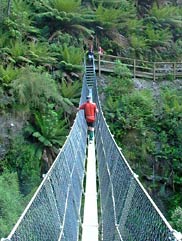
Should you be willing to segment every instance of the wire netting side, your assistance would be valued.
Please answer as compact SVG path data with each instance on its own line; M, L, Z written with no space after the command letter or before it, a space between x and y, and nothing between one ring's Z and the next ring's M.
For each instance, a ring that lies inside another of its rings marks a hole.
M45 176L41 184L11 232L8 237L9 240L14 241L28 241L32 240L37 241L49 241L66 240L73 241L78 240L79 235L80 217L81 201L83 186L84 170L86 155L87 133L87 127L83 113L79 112L76 117L73 126L67 139L59 154L48 172ZM87 93L87 88L84 80L83 82L82 93L80 103L84 100Z
M97 90L97 86L95 86L94 93L95 100L100 111L97 117L96 131L95 131L98 167L98 169L101 203L101 220L100 224L102 235L102 241L120 241L124 240L131 241L155 240L159 241L176 240L173 234L173 230L144 188L130 167L114 139L105 120L100 103Z

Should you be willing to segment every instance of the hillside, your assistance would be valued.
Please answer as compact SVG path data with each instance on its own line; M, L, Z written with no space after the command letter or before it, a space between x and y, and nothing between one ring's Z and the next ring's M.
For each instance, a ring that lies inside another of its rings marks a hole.
M78 105L79 101L83 71L84 48L93 44L95 53L101 45L105 53L138 59L153 61L182 61L182 1L143 1L123 0L119 1L57 0L2 0L0 4L0 57L0 123L1 127L0 136L0 237L8 234L15 222L41 181L43 175L51 166L60 148L63 144L75 117L75 109ZM111 99L107 99L106 110L106 116L117 141L121 145L133 168L140 174L147 188L151 194L162 193L162 205L168 218L176 229L182 230L181 189L182 191L181 140L182 127L181 120L182 100L181 83L177 82L161 92L162 103L152 102L152 95L157 99L160 84L151 82L134 82L135 86L144 91L136 94L131 98L130 91L134 91L130 77L117 74L108 78L114 78L116 85L111 85L107 81L106 95L112 96L118 91L118 95ZM153 183L153 170L151 164L156 160L155 167L160 173ZM111 104L116 107L115 113L111 113ZM130 141L134 136L136 141L132 146ZM126 109L120 109L120 101ZM153 118L155 112L163 115L158 115ZM135 154L131 149L136 146ZM136 113L135 108L141 112ZM146 91L152 89L152 93ZM119 89L120 85L125 87ZM157 135L160 140L156 140ZM119 96L123 96L120 100ZM138 124L135 120L139 120Z

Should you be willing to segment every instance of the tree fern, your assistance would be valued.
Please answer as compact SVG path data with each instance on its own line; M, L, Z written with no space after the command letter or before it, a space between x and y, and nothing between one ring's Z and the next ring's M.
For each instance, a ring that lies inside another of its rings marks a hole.
M51 6L55 8L59 11L63 11L68 13L73 12L79 12L77 11L81 8L79 8L81 4L81 0L71 0L67 1L63 0L50 0L50 2Z
M27 54L32 61L36 63L38 63L42 65L47 65L45 64L52 66L56 63L57 59L53 56L53 54L49 49L49 45L46 43L35 42L37 43L30 42L32 43L29 43L29 48L27 52Z
M18 68L16 68L13 66L9 64L7 67L2 67L4 66L0 65L0 77L2 80L2 85L5 85L11 83L11 81L12 81L17 78L17 77L19 73L20 72Z
M123 25L127 31L127 34L135 33L138 34L141 32L143 32L143 20L139 19L141 20L135 19L126 19L126 20L123 24Z
M144 36L139 36L135 34L132 34L130 37L130 42L132 47L137 50L140 49L144 52L144 48L145 49L147 48L147 44L146 39Z
M102 7L104 6L99 5L98 8L97 8L95 13L96 17L96 21L97 21L101 24L107 26L109 28L113 28L111 27L117 26L115 25L119 22L118 21L120 14L120 10L113 8L109 8L109 9Z
M157 21L164 21L168 20L173 21L173 19L179 19L180 21L181 17L181 9L177 7L168 5L160 7L160 8L156 5L158 4L154 4L149 13L154 17L155 17L159 20Z
M28 1L19 0L16 0L12 1L12 12L10 16L4 23L6 26L9 30L10 31L9 34L13 36L17 39L24 40L24 38L26 38L28 34L32 33L34 34L38 34L39 32L37 28L33 26L32 16L33 18L32 10L30 6L31 5L26 2Z
M172 40L172 35L170 31L168 30L170 29L154 29L154 27L150 25L147 25L147 27L145 31L147 38L146 37L146 42L151 46L156 46L160 45L169 46Z
M34 117L33 121L30 125L25 128L25 132L35 138L38 143L42 146L42 151L45 147L49 153L54 153L55 155L58 153L58 149L62 146L65 140L65 138L68 133L68 125L66 121L63 117L63 110L58 111L57 113L54 109L53 111L54 105L48 105L46 109L43 113L37 112L34 113ZM56 156L52 156L53 159Z
M73 65L80 65L82 63L83 55L83 51L79 48L77 48L73 46L67 46L67 44L64 44L60 49L61 55L64 61Z
M60 88L61 94L61 95L63 98L67 98L69 99L71 103L76 104L78 104L80 98L81 88L81 83L77 81L76 81L72 83L66 83L66 82L63 78L61 85L61 90Z
M27 51L27 46L24 42L17 40L18 41L12 42L10 44L10 52L13 58L14 57L15 59L20 56L25 56Z
M12 89L13 94L16 96L17 103L16 104L26 105L29 109L29 110L33 108L38 108L40 109L45 107L48 100L51 98L56 101L60 101L61 98L58 93L56 82L52 79L50 75L46 73L37 72L33 72L30 67L26 67L28 68L22 68L21 72L17 79L16 79L11 83Z

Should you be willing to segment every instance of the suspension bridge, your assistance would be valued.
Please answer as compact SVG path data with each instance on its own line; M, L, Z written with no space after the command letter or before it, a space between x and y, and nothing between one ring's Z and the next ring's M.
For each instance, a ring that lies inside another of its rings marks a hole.
M78 112L73 125L65 143L53 164L29 203L7 238L2 238L1 241L178 241L182 240L182 235L173 229L153 201L138 179L137 175L133 172L114 139L105 120L100 103L97 88L97 80L95 70L95 66L94 61L85 65L85 74L84 76L80 104L84 102L87 95L90 94L93 100L97 105L99 110L96 123L94 142L90 145L87 141L87 127L84 116L82 111Z

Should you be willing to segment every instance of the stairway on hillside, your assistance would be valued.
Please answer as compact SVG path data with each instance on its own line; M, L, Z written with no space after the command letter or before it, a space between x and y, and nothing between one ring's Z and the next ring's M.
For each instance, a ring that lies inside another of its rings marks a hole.
M89 61L86 63L85 72L85 76L88 87L90 87L90 89L93 85L95 78L95 73L93 61Z

